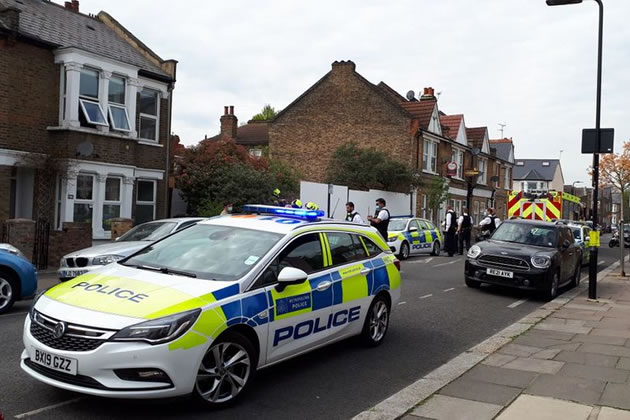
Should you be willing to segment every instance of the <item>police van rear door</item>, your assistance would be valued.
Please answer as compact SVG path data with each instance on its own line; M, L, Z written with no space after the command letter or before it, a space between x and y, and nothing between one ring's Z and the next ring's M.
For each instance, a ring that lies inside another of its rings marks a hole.
M267 363L272 363L326 342L329 338L332 325L332 314L333 294L329 255L323 235L319 233L307 233L293 239L258 279L257 283L264 284L270 308L270 320L267 344ZM280 292L277 287L277 276L283 267L295 267L308 273L308 279L300 284L288 286Z

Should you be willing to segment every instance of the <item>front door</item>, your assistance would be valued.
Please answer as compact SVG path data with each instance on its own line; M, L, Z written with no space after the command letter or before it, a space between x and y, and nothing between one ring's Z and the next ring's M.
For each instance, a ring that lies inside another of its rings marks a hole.
M327 249L320 233L309 233L298 237L288 244L285 248L263 273L260 280L265 286L270 308L270 324L267 343L267 363L275 362L323 343L329 339L333 298L332 281ZM308 274L308 279L302 283L288 286L282 290L278 287L277 276L284 267L292 267L300 269Z

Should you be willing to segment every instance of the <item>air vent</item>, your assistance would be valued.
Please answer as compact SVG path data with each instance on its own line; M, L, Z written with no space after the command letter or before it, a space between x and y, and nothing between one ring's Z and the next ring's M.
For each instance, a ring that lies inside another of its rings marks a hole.
M519 161L515 164L518 166L524 166L524 162L523 161Z
M93 31L95 31L95 28L94 27L90 25L86 25L87 28Z
M550 166L550 162L547 161L543 161L542 164L542 166L546 167Z
M15 2L20 4L24 4L23 1L19 0L15 0Z

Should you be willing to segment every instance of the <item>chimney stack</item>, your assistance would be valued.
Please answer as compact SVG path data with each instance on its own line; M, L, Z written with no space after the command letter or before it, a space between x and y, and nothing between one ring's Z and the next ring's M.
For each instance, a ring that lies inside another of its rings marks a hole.
M221 131L221 138L224 139L235 140L237 136L238 120L234 113L234 106L224 106L224 115L220 117Z
M435 100L434 89L431 87L425 87L423 93L423 94L420 99L421 100Z
M79 13L79 1L77 0L70 0L72 1L67 1L64 3L64 7L67 9L77 13Z

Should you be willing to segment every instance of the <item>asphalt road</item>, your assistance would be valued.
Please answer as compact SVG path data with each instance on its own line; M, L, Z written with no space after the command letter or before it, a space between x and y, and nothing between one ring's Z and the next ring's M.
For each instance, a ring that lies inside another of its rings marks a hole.
M365 349L355 340L344 341L259 372L255 383L243 400L234 407L210 413L214 418L270 418L330 419L348 418L371 407L459 354L521 318L545 303L533 294L488 286L477 289L466 288L463 279L464 257L423 257L413 257L402 264L403 278L401 302L392 315L390 329L384 344L376 349ZM21 302L9 314L0 316L0 410L6 418L65 419L107 419L127 417L140 418L171 418L206 419L209 411L187 398L164 400L118 400L95 398L57 389L35 381L19 369L19 357L22 350L22 325L29 303ZM601 248L599 270L619 260L619 249Z

